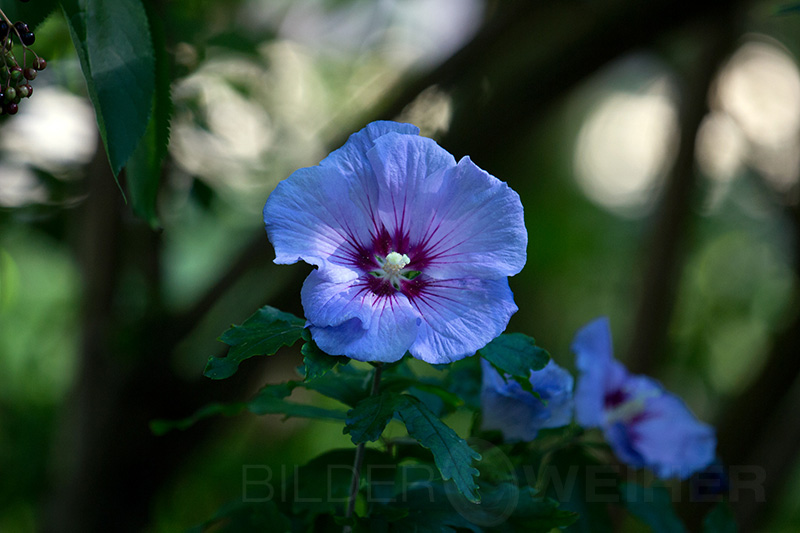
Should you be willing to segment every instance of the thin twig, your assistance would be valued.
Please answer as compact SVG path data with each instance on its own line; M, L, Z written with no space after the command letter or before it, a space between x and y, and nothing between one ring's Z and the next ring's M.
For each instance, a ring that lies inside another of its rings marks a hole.
M353 515L358 491L360 484L360 473L365 453L365 442L357 445L354 462L352 478L350 488L348 504L344 518L349 518ZM382 371L382 363L376 363L375 370L370 396L376 395L379 389L379 384ZM343 529L343 533L351 533L352 529L351 525L345 525Z

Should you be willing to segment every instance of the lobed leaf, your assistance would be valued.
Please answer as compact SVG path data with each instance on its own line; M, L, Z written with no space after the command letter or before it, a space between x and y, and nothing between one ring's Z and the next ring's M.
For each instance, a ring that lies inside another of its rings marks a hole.
M652 529L653 533L686 533L685 527L676 514L673 507L669 491L663 487L657 486L645 487L637 483L621 483L620 490L623 501L629 512L640 519Z
M287 418L292 417L339 421L345 420L347 415L343 410L329 409L288 401L284 399L291 394L292 390L303 384L291 381L286 383L265 386L249 402L213 403L203 407L189 417L177 421L155 420L150 423L151 431L157 435L161 435L173 429L185 430L200 420L216 415L234 416L245 410L257 415L272 414L283 414Z
M234 326L222 334L218 339L231 347L226 357L219 358L213 356L209 359L203 375L212 379L226 379L236 372L240 363L245 360L254 356L273 355L283 346L290 346L302 337L305 321L289 313L284 312L269 306L265 306L252 315L241 326Z
M503 374L507 374L517 381L527 391L534 392L530 381L531 371L542 370L550 360L549 352L537 346L533 338L521 333L501 334L478 352Z
M727 502L721 502L713 507L703 519L703 533L738 533L739 527Z
M301 349L304 365L303 372L306 380L312 380L320 377L335 368L337 364L349 361L346 357L330 355L320 349L313 340L308 340L304 344Z
M353 443L358 444L368 441L372 442L380 437L387 424L394 416L398 403L404 399L400 394L388 392L365 398L347 413L346 425L343 432L350 435Z
M471 502L479 502L478 488L474 478L480 472L472 466L472 460L480 460L481 456L475 451L449 427L440 420L418 399L409 395L402 395L401 400L397 404L397 413L406 426L409 435L415 439L424 447L430 450L434 457L434 461L444 480L452 479L459 491Z

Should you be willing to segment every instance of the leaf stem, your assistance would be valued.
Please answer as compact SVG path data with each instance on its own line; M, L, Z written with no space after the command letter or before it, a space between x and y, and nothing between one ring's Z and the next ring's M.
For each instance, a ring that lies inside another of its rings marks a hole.
M360 473L365 453L365 442L357 445L352 473L353 473L350 488L348 503L345 514L345 518L349 518L353 515L358 491L360 484ZM376 395L379 389L380 380L383 367L382 363L375 363L375 370L371 389L370 396ZM349 525L345 525L343 529L343 533L351 533L353 528Z

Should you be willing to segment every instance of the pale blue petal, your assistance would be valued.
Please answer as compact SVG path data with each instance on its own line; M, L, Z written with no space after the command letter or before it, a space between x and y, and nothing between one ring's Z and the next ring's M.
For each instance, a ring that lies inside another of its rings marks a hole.
M481 397L482 418L481 427L485 430L497 430L502 432L505 439L510 442L519 441L533 441L543 421L547 416L544 404L534 396L522 388L516 381L510 379L506 381L488 361L481 359L481 363L483 378Z
M713 428L697 420L681 399L665 391L663 395L648 401L640 421L634 421L630 431L633 435L633 445L643 458L647 466L653 470L657 476L664 479L674 477L685 479L706 467L714 461L716 453L716 438Z
M373 171L371 165L366 155L374 146L376 140L383 136L391 133L415 137L418 137L419 129L411 124L388 121L376 121L369 124L361 130L349 136L347 142L340 148L332 152L319 165L333 167L347 176L373 176Z
M573 397L573 390L574 378L567 370L559 366L551 359L542 370L532 372L530 380L533 388L547 403L546 407L548 414L547 419L543 421L541 428L553 428L567 425L572 421L574 404Z
M404 355L416 337L419 319L416 311L409 303L407 298L399 294L392 296L379 297L360 286L358 281L331 283L318 271L313 271L305 281L301 294L302 301L312 338L323 351L335 355L344 355L361 361L396 361Z
M275 263L288 264L302 260L318 267L332 279L344 281L356 276L352 268L353 257L359 253L358 245L369 246L372 242L372 237L380 228L376 225L378 189L374 173L366 155L376 140L387 133L416 135L418 130L415 126L391 122L374 122L350 137L343 147L333 152L317 166L300 169L278 184L266 203L263 214L268 236L276 251Z
M617 422L603 427L604 436L617 458L624 463L634 468L641 468L646 466L646 462L634 444L634 436L630 433L631 427L621 422Z
M564 426L570 423L572 416L572 405L571 400L573 380L571 374L551 360L544 369L532 373L530 379L535 391L540 394L544 402L525 390L514 380L504 380L489 362L482 359L483 380L482 389L482 429L501 431L507 441L532 441L540 429Z
M462 279L432 281L419 296L414 297L411 302L422 318L417 338L409 350L414 357L435 364L451 362L473 354L504 331L512 314L517 311L507 279L496 280Z
M428 275L437 278L468 277L499 278L517 274L525 264L527 239L520 197L504 183L479 168L466 156L456 165L452 156L430 139L390 134L378 139L368 155L376 173L380 190L379 211L384 224L391 230L395 229L408 238L410 259L422 261L416 265Z
M576 335L572 344L572 350L576 355L576 367L580 373L575 390L575 408L576 422L585 427L598 427L604 423L604 401L606 393L615 386L619 386L627 373L622 365L613 359L611 334L608 319L604 317L595 320L583 327Z
M287 179L279 183L266 202L263 214L268 236L276 251L275 263L288 264L302 260L318 267L331 279L343 281L354 278L359 274L353 267L353 256L359 252L359 247L371 242L370 230L374 227L371 206L376 200L377 191L374 182L370 190L367 180L359 181L350 180L334 170L318 166L298 170Z

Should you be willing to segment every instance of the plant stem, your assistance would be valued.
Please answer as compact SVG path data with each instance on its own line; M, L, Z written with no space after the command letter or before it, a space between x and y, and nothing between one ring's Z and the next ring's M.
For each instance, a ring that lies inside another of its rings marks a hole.
M352 473L353 474L351 482L348 503L345 514L345 518L349 518L353 515L358 491L360 484L360 473L363 460L365 453L365 442L357 445ZM379 388L379 384L382 371L382 363L376 363L370 395L373 396L377 394ZM351 525L345 525L343 529L343 533L351 533L352 529Z

